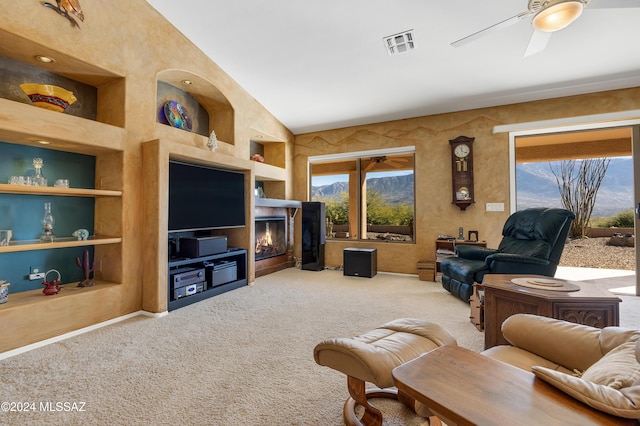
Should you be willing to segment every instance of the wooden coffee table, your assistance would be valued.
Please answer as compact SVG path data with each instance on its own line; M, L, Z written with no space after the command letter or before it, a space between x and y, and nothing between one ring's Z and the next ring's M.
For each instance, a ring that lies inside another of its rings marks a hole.
M579 287L579 291L558 291L527 288L513 283L511 279L527 277L542 279L549 279L550 277L527 275L487 274L483 280L482 286L484 290L484 315L485 349L502 344L508 344L501 333L501 325L509 316L519 313L534 314L568 321L600 328L619 325L619 304L622 300L605 289L586 281L577 282L557 279L552 280L568 282Z
M394 369L392 373L396 386L400 392L426 405L435 415L449 426L458 425L529 425L533 426L568 425L600 425L635 424L633 420L614 417L591 408L538 379L531 373L458 346L446 345L429 352Z

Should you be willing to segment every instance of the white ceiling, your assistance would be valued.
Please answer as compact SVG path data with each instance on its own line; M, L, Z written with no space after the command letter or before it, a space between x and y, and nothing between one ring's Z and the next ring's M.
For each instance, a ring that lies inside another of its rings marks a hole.
M449 43L527 10L527 0L388 0L180 0L147 0L157 10L295 134L342 127L613 89L640 86L640 0L622 0L638 7L623 9L598 9L594 7L620 0L592 0L580 18L567 28L553 34L545 51L528 57L522 57L533 29L530 18L458 48ZM390 57L384 47L383 37L413 29L416 48L410 52Z

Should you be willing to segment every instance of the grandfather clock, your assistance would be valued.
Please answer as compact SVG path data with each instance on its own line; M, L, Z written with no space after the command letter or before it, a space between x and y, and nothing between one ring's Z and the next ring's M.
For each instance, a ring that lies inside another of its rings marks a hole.
M473 143L475 139L464 136L460 136L449 141L451 147L452 169L452 181L453 203L463 211L474 202L473 161Z

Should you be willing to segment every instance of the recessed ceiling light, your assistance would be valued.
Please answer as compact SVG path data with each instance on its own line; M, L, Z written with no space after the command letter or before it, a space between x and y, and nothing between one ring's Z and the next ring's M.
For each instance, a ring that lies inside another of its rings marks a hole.
M51 142L46 140L39 140L36 142L42 145L47 145L51 144Z
M37 60L43 63L51 63L55 62L55 58L54 60L52 57L41 55L37 55L35 56L36 60Z
M415 48L413 32L413 28L400 33L384 37L383 39L385 47L389 55L393 55L407 52Z
M193 83L193 81L186 79L184 80L181 81L181 82L186 85L192 85Z

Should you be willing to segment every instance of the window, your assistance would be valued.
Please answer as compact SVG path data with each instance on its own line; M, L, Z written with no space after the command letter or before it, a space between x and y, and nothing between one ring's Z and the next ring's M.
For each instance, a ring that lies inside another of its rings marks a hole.
M414 214L415 210L414 171L414 147L386 151L380 150L334 155L310 157L311 183L310 200L324 202L326 207L327 225L327 237L334 239L365 239L383 241L410 242L414 241Z

